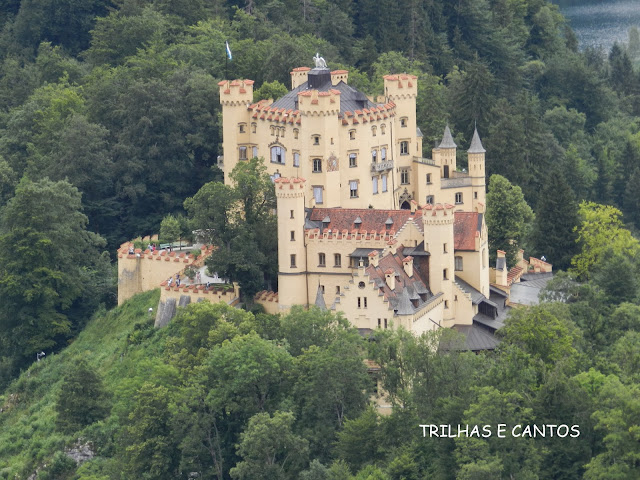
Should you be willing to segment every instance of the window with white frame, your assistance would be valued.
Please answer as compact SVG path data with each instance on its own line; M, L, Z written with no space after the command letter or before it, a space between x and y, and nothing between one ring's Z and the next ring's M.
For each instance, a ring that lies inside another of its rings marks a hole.
M400 118L400 125L403 129L404 128L408 126L408 119L407 117L404 117Z
M386 131L386 127L385 124L382 124L380 127L381 135L385 135Z
M401 180L401 184L405 185L410 183L409 177L409 173L408 169L402 169L400 172Z
M316 135L312 136L312 141L313 145L319 145L320 143L320 137L319 135Z
M455 203L458 204L462 204L463 202L463 196L462 192L457 192L455 195Z
M256 133L257 129L257 125L254 121L251 125L251 127L252 133Z
M314 158L316 159L313 159L313 173L318 173L322 172L322 160L318 158Z
M341 267L341 254L337 253L335 254L334 255L334 267ZM338 292L339 294L339 291Z
M372 154L371 152L372 158L372 163L376 163L377 159L377 150L372 150Z
M299 167L300 163L300 156L299 152L294 152L293 157L293 166L295 167Z
M387 174L383 174L381 177L382 189L382 193L387 192L387 183L388 179Z
M350 198L357 198L358 196L358 181L356 180L352 180L349 182L350 190Z
M258 157L258 148L257 146L253 146L252 149L252 158L254 158Z
M295 254L291 254L290 257L290 267L292 268L296 268L296 256Z
M349 139L351 140L355 140L356 132L356 130L354 129L349 131Z
M244 123L239 123L238 125L239 129L239 133L245 133L246 131L246 124Z
M272 147L271 148L271 163L285 164L284 150L282 147L278 146L274 146Z
M240 146L239 149L239 160L247 160L247 147L245 146Z
M432 175L433 174L429 173L427 174L426 175L426 184L431 184L432 182Z
M386 160L387 155L387 151L386 147L382 147L380 150L380 158L381 162L385 162Z
M326 265L326 257L325 253L319 253L318 256L318 266L323 267L327 266Z
M373 177L372 178L372 188L373 194L378 194L378 178L379 177L375 176Z
M427 195L426 197L426 201L425 203L429 205L433 205L434 203L434 195Z
M377 128L376 126L372 126L372 136L374 136L374 138L377 134Z
M357 167L357 154L355 153L350 153L349 156L349 166L350 168Z
M316 204L322 204L323 202L323 187L321 186L314 186L313 189L313 193L314 199Z
M403 155L408 155L409 153L409 142L407 141L401 141L400 144L400 154Z

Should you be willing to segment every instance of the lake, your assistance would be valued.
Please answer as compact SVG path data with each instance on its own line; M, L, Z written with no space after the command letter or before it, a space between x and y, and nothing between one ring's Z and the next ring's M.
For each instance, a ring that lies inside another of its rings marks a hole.
M587 46L595 47L602 46L607 53L615 42L626 43L628 39L628 31L631 26L640 26L640 0L557 0L552 3L558 4L562 13L569 21L578 38L581 49Z

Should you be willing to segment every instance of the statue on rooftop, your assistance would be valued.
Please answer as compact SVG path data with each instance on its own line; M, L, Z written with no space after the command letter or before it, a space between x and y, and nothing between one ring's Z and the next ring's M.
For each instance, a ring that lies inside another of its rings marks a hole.
M327 68L327 65L325 59L318 54L320 53L317 52L315 57L312 58L314 59L316 68Z

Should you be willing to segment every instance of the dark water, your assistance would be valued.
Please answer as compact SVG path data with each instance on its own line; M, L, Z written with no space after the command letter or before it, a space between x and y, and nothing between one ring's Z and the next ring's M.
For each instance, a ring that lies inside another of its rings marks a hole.
M562 13L569 21L578 38L581 49L586 46L597 47L601 46L607 52L615 42L624 43L628 42L628 31L631 26L640 26L640 0L555 0L554 3L558 4Z

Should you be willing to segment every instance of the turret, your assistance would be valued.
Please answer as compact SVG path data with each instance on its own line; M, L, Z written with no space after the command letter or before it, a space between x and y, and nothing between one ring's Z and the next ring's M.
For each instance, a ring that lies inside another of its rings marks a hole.
M296 88L306 82L308 77L308 73L311 69L308 67L299 67L294 69L290 72L291 76L291 86L292 90Z
M454 257L454 206L449 204L426 205L422 212L425 236L425 248L429 253L429 288L433 294L443 293L444 310L443 317L445 322L454 318L454 310L452 302L455 264Z
M456 169L456 152L457 146L454 141L448 125L446 125L443 137L439 145L432 152L433 158L440 167L441 169L441 178L451 178Z
M237 163L240 155L239 150L240 146L247 145L250 141L249 137L250 133L249 126L249 112L247 108L253 101L253 80L224 80L218 83L220 91L220 102L222 106L223 124L223 163L220 165L225 173L225 183L229 184L230 182L228 175L233 169Z
M306 276L307 272L304 232L305 217L304 206L305 180L301 178L282 178L275 179L275 190L277 202L278 247L278 293L279 307L281 311L287 311L294 305L308 305Z
M469 175L472 179L472 199L473 211L479 212L483 212L486 204L486 188L485 165L485 150L481 142L478 132L476 127L474 132L470 147L468 151L468 161Z
M348 83L348 71L346 70L333 70L335 71L331 71L331 81L333 86L337 85L338 83L343 82L346 84Z

